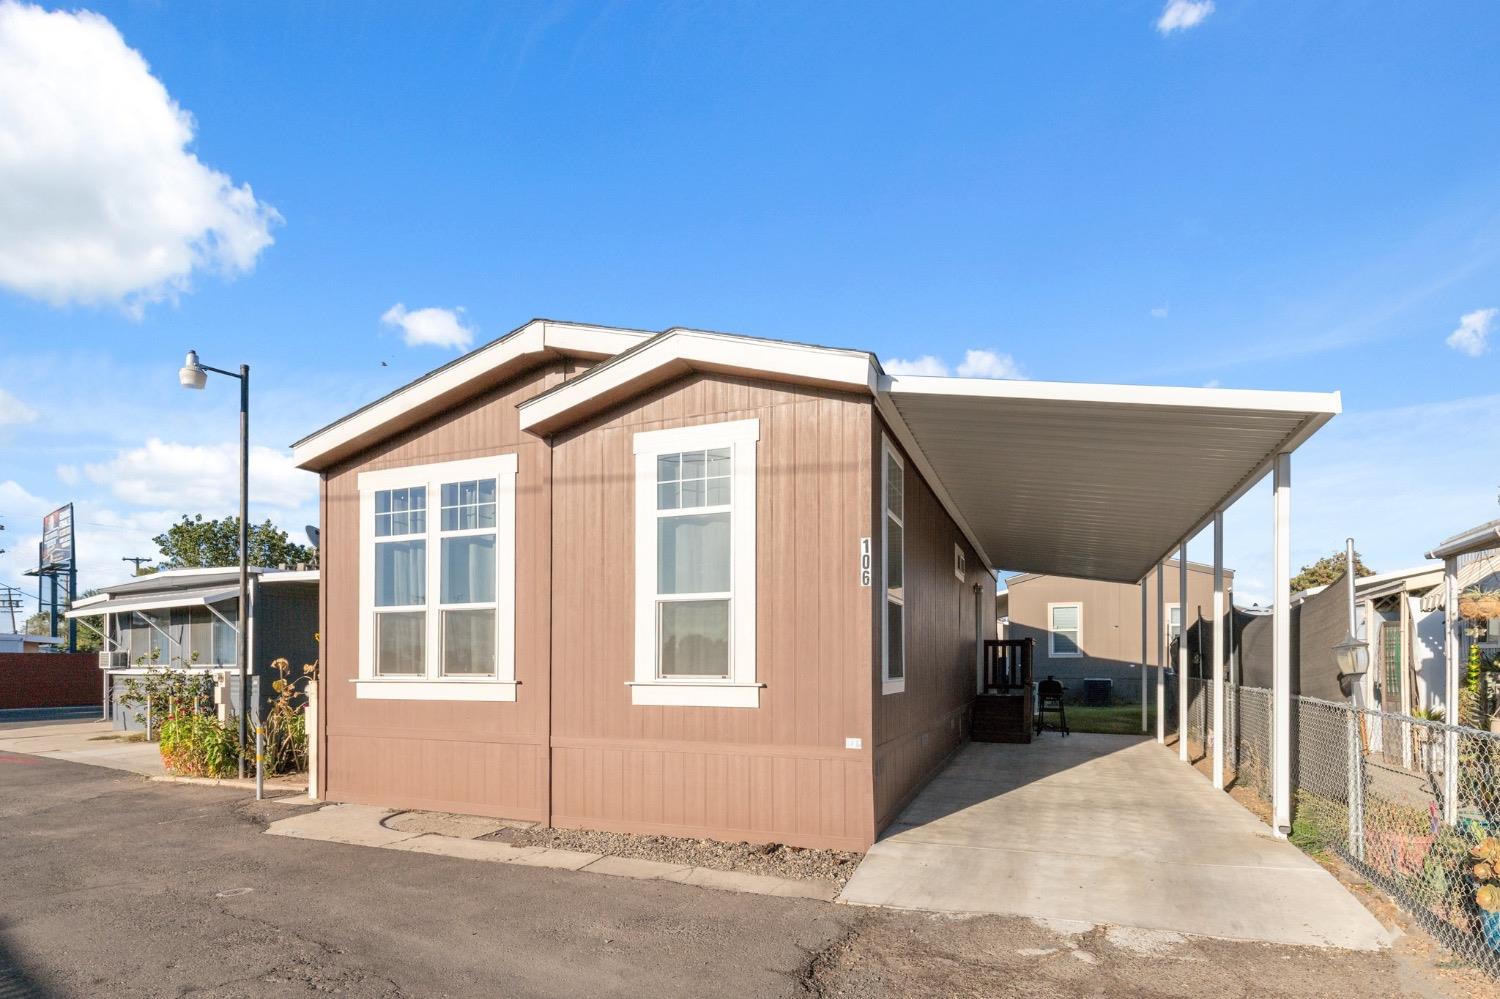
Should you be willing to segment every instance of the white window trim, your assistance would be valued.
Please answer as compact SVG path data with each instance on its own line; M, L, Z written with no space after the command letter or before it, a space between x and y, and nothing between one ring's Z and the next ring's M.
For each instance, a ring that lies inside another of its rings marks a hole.
M359 699L516 701L515 659L516 493L517 454L509 453L471 459L362 472L358 475L360 555L359 564L359 674L354 684ZM496 674L492 677L443 677L441 673L441 508L441 484L485 478L496 478L495 562ZM406 486L425 486L427 490L427 670L424 676L376 677L374 670L374 567L375 563L374 498L377 491Z
M880 481L881 555L880 578L880 630L882 695L903 693L905 689L908 658L906 654L907 648L904 605L905 582L909 569L904 553L906 493L904 477L905 461L888 436L883 438ZM888 571L889 565L889 473L890 463L887 456L902 470L902 509L899 520L903 528L902 563L902 596L893 598L890 593ZM895 678L890 677L889 619L890 604L894 600L902 609L902 676Z
M1166 629L1165 642L1169 643L1173 640L1172 629L1172 613L1175 609L1179 614L1179 618L1177 626L1180 635L1182 626L1180 607L1179 603L1168 603L1163 605L1163 619Z
M756 469L759 432L758 418L638 433L634 435L635 473L635 676L628 684L633 705L759 708L761 683L757 682L756 657ZM676 679L657 676L657 500L656 463L658 454L725 447L731 447L731 610L729 642L729 674L726 679L698 678Z
M953 569L955 577L961 582L967 582L966 561L966 554L961 544L955 541L954 548L954 565Z
M1083 647L1083 630L1084 618L1083 603L1075 601L1065 601L1054 603L1047 603L1047 609L1048 655L1049 659L1063 659L1084 658ZM1057 652L1056 648L1053 612L1054 608L1065 608L1070 607L1076 609L1077 615L1077 623L1076 627L1077 637L1074 643L1078 651L1074 652Z

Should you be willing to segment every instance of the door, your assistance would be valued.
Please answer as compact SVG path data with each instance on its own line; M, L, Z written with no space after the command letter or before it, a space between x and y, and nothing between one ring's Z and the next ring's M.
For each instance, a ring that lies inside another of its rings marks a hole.
M1404 675L1400 621L1381 620L1379 624L1378 635L1380 694L1380 708L1388 716L1382 719L1381 732L1382 751L1387 762L1404 767L1409 766L1408 725L1394 716L1403 714Z

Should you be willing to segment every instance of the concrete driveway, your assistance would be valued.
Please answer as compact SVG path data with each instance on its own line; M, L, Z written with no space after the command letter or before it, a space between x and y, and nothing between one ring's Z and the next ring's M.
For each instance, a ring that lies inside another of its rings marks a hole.
M992 913L1286 944L1375 949L1388 945L1388 935L1372 915L1325 870L1288 842L1276 840L1264 824L1169 751L1146 739L1124 736L1048 733L1031 745L971 744L917 797L869 853L842 894L843 902L949 912Z
M148 776L159 776L165 773L156 743L124 741L118 737L124 734L114 730L110 722L96 718L9 722L0 723L0 752L20 753L132 772Z

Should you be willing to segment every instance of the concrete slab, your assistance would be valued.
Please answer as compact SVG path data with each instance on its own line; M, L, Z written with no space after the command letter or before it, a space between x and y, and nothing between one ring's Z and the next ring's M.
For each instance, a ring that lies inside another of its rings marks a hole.
M96 719L10 723L0 724L0 751L27 754L126 771L149 776L159 776L165 773L156 743L128 742L108 737L119 735L109 722Z
M516 847L502 842L453 837L440 834L430 833L416 835L409 839L387 844L390 848L466 859L500 863L512 863L540 849L532 847Z
M585 872L612 876L645 879L661 879L689 871L692 867L642 859L611 856L607 855L581 869Z
M522 865L570 870L580 870L603 858L603 855L599 854L544 847L515 859L514 863Z
M335 804L325 806L314 811L281 819L271 823L266 830L268 834L364 846L381 847L412 839L418 834L388 829L380 821L393 811L375 806L351 804Z
M1004 914L1277 943L1361 949L1383 948L1390 938L1373 916L1329 874L1294 846L1278 840L1251 814L1153 741L1131 737L1078 734L1065 738L1050 734L1030 745L970 744L909 806L868 854L840 896L841 902L936 911Z

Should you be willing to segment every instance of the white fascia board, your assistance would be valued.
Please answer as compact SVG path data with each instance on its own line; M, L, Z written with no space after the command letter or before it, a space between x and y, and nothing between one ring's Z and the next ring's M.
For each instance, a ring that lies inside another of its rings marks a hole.
M1425 554L1427 559L1443 559L1495 547L1500 547L1500 524L1490 523L1449 539Z
M667 372L692 370L734 372L841 387L850 391L871 392L874 379L872 357L864 352L815 347L698 331L674 330L660 336L652 344L602 365L543 394L519 404L520 428L535 433L546 432L545 428L601 396L617 392Z
M110 595L106 593L99 593L89 597L80 598L71 603L71 609L75 610L107 602L110 598Z
M483 379L492 370L526 355L562 354L600 358L618 355L650 337L648 333L618 329L609 329L536 319L508 335L474 351L396 391L377 402L334 423L292 445L294 465L304 468L355 440L375 432L405 414L454 393L460 393L467 385Z
M66 618L72 618L102 614L114 614L141 611L163 610L175 608L202 606L238 596L238 587L205 592L173 593L169 592L151 596L144 596L90 605L86 607L76 604L62 615Z
M294 570L266 572L259 577L261 584L266 585L295 582L319 582L320 572L317 568L308 570Z
M1224 410L1246 410L1273 413L1324 414L1331 416L1341 413L1341 398L1338 392L1302 392L1058 382L929 376L884 376L880 380L881 392L1078 403L1082 404Z

